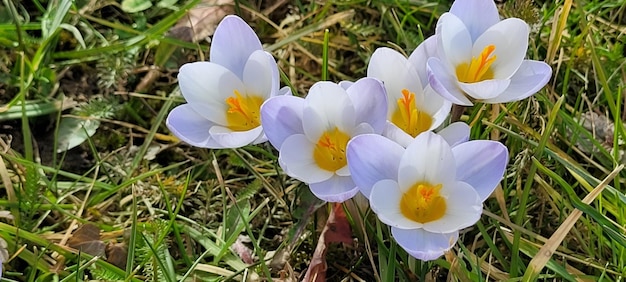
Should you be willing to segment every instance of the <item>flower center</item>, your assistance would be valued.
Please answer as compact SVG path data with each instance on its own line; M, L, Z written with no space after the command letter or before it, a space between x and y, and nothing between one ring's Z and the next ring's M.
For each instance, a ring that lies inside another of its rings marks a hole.
M418 109L415 104L415 94L404 88L402 92L403 97L397 100L397 107L391 117L391 122L393 123L408 134L414 137L423 132L428 130L431 126L433 121L431 116L425 112Z
M336 171L343 167L347 164L346 155L346 148L347 144L351 137L336 127L334 129L325 131L319 139L314 148L313 157L318 166L323 169L329 171Z
M400 201L400 209L403 215L407 218L420 223L425 223L437 220L444 216L446 209L446 199L439 194L442 185L440 184L434 186L427 183L417 183L404 193Z
M495 45L487 45L478 57L473 57L469 64L465 63L459 64L456 68L456 73L457 77L460 82L469 83L479 82L485 80L489 79L493 79L494 75L491 66L496 60L497 56L491 54L495 51Z
M264 100L262 97L254 95L246 95L245 97L240 94L238 90L234 90L234 95L227 98L226 103L229 107L226 113L227 127L234 131L246 131L258 127L260 124L260 108Z

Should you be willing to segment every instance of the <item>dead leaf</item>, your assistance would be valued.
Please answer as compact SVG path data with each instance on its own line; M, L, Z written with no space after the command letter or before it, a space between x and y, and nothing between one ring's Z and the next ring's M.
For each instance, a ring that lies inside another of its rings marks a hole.
M326 281L326 274L327 264L325 258L327 247L330 243L339 243L352 244L352 232L341 203L335 203L330 213L328 219L319 239L308 269L303 280L306 282L319 282Z
M118 267L123 270L127 269L126 268L127 258L128 253L126 243L109 243L106 247L106 252L107 262L108 262Z
M96 225L88 223L83 225L79 228L73 233L71 238L68 240L67 245L70 247L93 256L103 256L105 253L105 245L100 239L100 229Z
M244 243L250 243L251 241L249 237L244 235L239 235L233 245L231 245L230 249L240 257L244 263L249 264L253 264L254 262L254 257L251 249L247 247Z
M204 0L193 8L189 10L187 16L182 18L175 26L170 29L169 35L178 39L191 42L197 42L212 35L220 21L227 15L234 13L234 0Z

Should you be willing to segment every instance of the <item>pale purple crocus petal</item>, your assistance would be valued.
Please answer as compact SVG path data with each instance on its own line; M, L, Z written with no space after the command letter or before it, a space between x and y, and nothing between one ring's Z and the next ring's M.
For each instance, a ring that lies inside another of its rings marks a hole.
M453 76L446 71L445 68L439 58L433 57L428 60L427 64L428 68L430 86L441 96L454 104L466 106L472 106L473 104L470 100L465 97L465 93L460 89L456 80L456 76Z
M498 11L494 1L492 0L455 0L450 9L450 13L456 15L467 27L474 41L490 27L498 23L500 19Z
M305 134L313 143L317 143L319 139L325 131L331 130L335 127L346 133L355 126L355 110L345 90L335 83L323 81L314 84L309 91L305 101L303 116L303 127Z
M321 169L313 158L314 144L309 141L303 134L294 134L285 139L279 150L279 160L283 168L285 168L288 175L306 183L315 183L324 181L330 179L334 174L334 172Z
M413 140L414 138L403 130L398 127L394 124L388 121L386 125L385 129L382 134L385 137L406 148Z
M220 65L209 62L196 62L186 64L181 67L178 75L179 85L182 94L185 99L197 113L203 116L207 119L217 124L226 125L226 113L228 107L225 101L227 98L234 95L234 90L245 91L242 81L229 70Z
M337 84L341 87L345 90L346 90L355 83L351 81L343 80L345 81L341 81Z
M496 141L482 140L473 140L458 145L452 148L456 164L457 179L471 185L476 191L482 201L486 200L500 182L505 171L508 160L508 150L504 145Z
M496 97L501 94L509 87L510 83L510 79L494 79L471 83L467 83L459 82L458 84L461 89L468 95L473 98L477 100L491 99Z
M458 231L447 233L434 233L426 231L422 229L402 229L391 227L391 233L396 242L410 255L420 260L425 261L435 260L443 255L447 251L451 249L458 239L459 235Z
M503 103L517 101L524 99L534 94L543 88L548 82L552 74L552 70L550 66L544 62L531 60L524 60L516 73L511 78L511 82L508 88L500 95L494 98L484 100L485 103Z
M193 146L205 148L224 148L209 136L209 131L215 124L209 121L203 116L195 112L189 104L184 104L176 107L170 112L166 120L166 124L170 131L177 137L184 142Z
M491 55L497 58L490 67L493 73L495 79L509 79L517 70L521 64L526 54L528 45L529 27L523 20L516 18L508 18L492 26L479 37L474 43L471 56L478 57L487 45L493 45L495 48ZM471 57L466 59L469 63Z
M350 172L356 186L358 186L363 195L369 198L373 185L381 180L388 179L397 179L398 167L404 148L398 144L382 136L374 134L366 134L354 137L347 145L347 159Z
M246 87L246 93L249 95L254 95L261 96L264 100L270 97L274 89L278 90L278 85L273 85L277 82L273 76L272 68L277 68L275 61L264 51L258 50L252 53L249 58L244 67L243 82Z
M446 206L444 216L436 220L424 223L423 227L426 231L438 233L448 233L468 227L474 224L479 220L482 213L482 202L474 188L465 182L459 181L450 181L447 183L442 183L442 187L439 193L445 198Z
M428 76L426 63L429 58L437 56L437 39L435 35L428 38L421 43L409 56L408 61L413 65L417 72L421 82L421 85L424 86L428 85Z
M395 180L385 179L374 184L370 196L370 206L380 220L382 222L390 226L405 229L411 229L422 228L422 224L405 217L400 208L400 204L403 194L403 193Z
M286 95L284 96L279 96L268 99L261 107L261 122L266 135L270 142L276 149L280 149L285 139L290 136L296 134L305 134L302 125L302 117L304 106L304 99L294 96Z
M293 94L290 87L286 86L284 86L278 90L278 92L277 96L284 96L282 95L289 96L293 96Z
M438 132L437 133L452 147L465 142L469 140L470 131L470 127L466 123L462 122L454 122L449 125Z
M214 140L224 148L237 148L245 146L252 143L263 135L263 129L260 125L252 129L244 131L234 131L228 128L221 126L217 125L210 128L209 133Z
M335 175L329 179L321 182L314 183L310 183L309 186L313 194L320 199L329 202L342 202L347 200L351 198L358 193L358 189L352 180L350 176L339 176Z
M455 162L450 146L442 137L431 132L426 132L420 133L406 149L400 161L398 173L398 183L403 193L415 184L425 182L434 185L447 182L456 179Z
M349 87L346 91L354 106L356 123L367 123L372 127L375 133L381 133L384 129L386 123L387 111L387 98L384 87L380 81L376 79L366 77L357 81Z
M449 72L453 72L459 64L466 63L472 58L472 51L473 43L470 34L465 25L458 17L450 13L444 13L440 18L437 24L436 30L438 42L438 49L441 51L438 55L443 61L449 63L445 67Z
M249 25L245 21L238 17L233 15L228 15L218 24L213 37L210 52L210 58L211 62L221 65L233 72L238 78L243 78L244 68L246 62L251 54L257 50L263 50L261 43L258 37Z

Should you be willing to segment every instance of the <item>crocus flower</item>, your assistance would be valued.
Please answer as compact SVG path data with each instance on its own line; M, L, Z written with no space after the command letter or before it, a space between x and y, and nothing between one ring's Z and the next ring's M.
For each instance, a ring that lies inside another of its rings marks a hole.
M443 123L451 109L451 103L436 93L427 83L425 58L421 65L414 65L405 56L390 48L383 47L377 49L372 55L368 65L367 76L379 79L384 83L388 99L388 111L387 118L389 122L385 131L384 135L404 145L410 140L422 132L435 129ZM415 53L421 53L424 47L420 46Z
M347 150L348 163L351 175L363 194L369 197L371 208L382 222L391 226L391 232L397 243L411 255L422 260L434 260L452 247L458 238L460 229L473 225L480 217L482 210L482 204L495 188L503 176L508 159L508 152L505 146L496 141L477 140L462 142L452 147L440 136L432 132L424 132L416 137L406 149L389 139L382 136L370 134L358 136L349 142Z
M550 66L543 62L524 59L528 45L529 27L522 19L511 18L500 21L495 3L490 0L458 0L453 3L450 12L441 15L436 27L437 56L429 58L427 62L429 81L434 90L452 103L469 106L475 101L487 103L499 103L521 100L539 91L549 80L552 72Z
M317 82L311 88L306 98L290 96L280 96L269 99L261 108L261 121L270 143L279 150L279 164L288 175L308 184L313 194L323 200L331 202L342 202L354 196L359 190L352 180L347 164L346 149L348 141L359 134L372 133L381 134L386 125L387 101L385 91L380 81L372 78L363 78L345 89L337 84L329 82Z
M274 58L268 53L264 51L258 38L252 29L240 17L230 15L224 18L217 27L213 37L210 53L210 62L196 62L183 65L178 76L181 93L188 103L174 108L167 117L166 124L173 134L190 145L208 148L235 148L266 141L260 119L260 107L265 100L279 94L279 82L278 69Z

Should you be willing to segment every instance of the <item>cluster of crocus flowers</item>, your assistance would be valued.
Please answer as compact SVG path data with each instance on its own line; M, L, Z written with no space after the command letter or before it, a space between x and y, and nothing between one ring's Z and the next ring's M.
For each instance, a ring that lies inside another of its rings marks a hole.
M371 207L381 221L391 227L391 233L397 243L411 255L422 260L436 259L453 246L459 237L459 230L472 225L480 218L483 203L503 178L508 159L508 149L497 141L469 140L470 127L460 121L443 127L453 104L469 106L476 102L495 103L516 101L530 96L546 85L551 75L551 68L543 62L524 59L528 43L528 25L518 18L500 20L495 3L490 0L457 0L449 12L442 15L437 24L435 35L425 40L408 58L391 48L379 48L371 56L366 77L354 82L317 82L309 90L305 98L293 96L287 91L279 90L278 69L272 56L264 51L258 38L247 24L237 16L228 16L218 26L214 36L210 54L211 61L186 64L180 69L179 78L180 89L188 103L177 107L168 115L167 126L180 139L194 146L209 148L235 148L268 141L279 152L278 163L286 174L305 183L318 198L331 202L343 202L360 192L369 199Z

